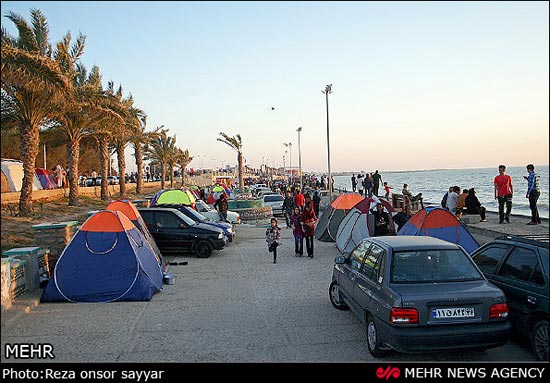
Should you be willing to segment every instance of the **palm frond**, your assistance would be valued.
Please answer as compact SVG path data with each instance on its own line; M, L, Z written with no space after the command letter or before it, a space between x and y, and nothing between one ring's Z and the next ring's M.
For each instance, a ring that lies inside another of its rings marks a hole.
M6 17L12 21L15 25L18 31L17 47L21 49L33 52L39 52L39 48L31 26L27 22L22 16L11 11L7 12Z
M37 46L39 51L41 55L48 56L50 52L51 48L49 42L49 27L46 18L39 9L33 8L31 11L31 16L34 34L36 41Z

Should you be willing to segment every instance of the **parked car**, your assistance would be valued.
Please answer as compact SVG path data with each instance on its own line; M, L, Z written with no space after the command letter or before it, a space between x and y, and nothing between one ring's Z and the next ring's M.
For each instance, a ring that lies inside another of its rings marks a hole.
M91 178L87 178L86 181L86 186L97 186L101 186L102 178L101 176L98 176L96 179L95 185L93 183L93 179ZM110 182L109 183L110 185Z
M221 221L221 218L217 210L212 207L202 200L195 200L195 206L196 210L203 215L213 221ZM229 222L233 224L237 224L241 223L240 214L236 212L228 210L227 213L227 218Z
M550 319L549 308L549 248L548 237L538 240L506 235L485 244L472 253L471 257L485 275L487 279L504 291L507 298L510 312L509 316L512 327L530 339L533 352L537 359L543 361L549 361L549 323Z
M197 223L176 209L170 208L165 208L151 207L138 209L157 245L161 253L186 252L194 252L198 258L206 258L210 256L214 250L220 250L224 248L228 239L220 228L202 223Z
M271 193L273 193L273 191L271 188L267 187L258 187L253 189L252 190L252 195L255 197L260 197L264 194Z
M260 187L268 188L267 184L259 183L255 184L250 185L251 190L253 190Z
M282 195L278 194L267 194L263 196L264 204L266 206L271 206L273 210L273 215L284 215L283 204L285 198Z
M367 347L372 356L381 357L390 349L400 352L414 352L459 349L484 349L501 346L507 343L511 326L507 319L508 307L504 293L486 279L465 251L458 245L432 237L404 236L388 236L384 237L371 237L361 240L348 257L336 257L329 289L329 297L334 307L341 310L351 308L354 314L366 325Z
M109 185L115 185L119 184L119 177L117 176L108 176L108 181Z
M216 227L221 228L227 237L229 242L232 242L235 235L235 231L233 225L229 223L220 221L213 221L203 215L191 207L189 206L179 204L164 204L159 206L171 208L175 208L194 221L198 223L202 223Z

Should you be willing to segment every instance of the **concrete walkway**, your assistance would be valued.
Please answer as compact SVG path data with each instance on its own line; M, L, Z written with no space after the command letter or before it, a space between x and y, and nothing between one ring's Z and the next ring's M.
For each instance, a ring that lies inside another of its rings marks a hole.
M294 257L293 238L290 229L283 229L283 244L279 249L278 264L273 264L264 239L265 227L243 224L238 227L236 240L207 259L198 259L191 255L171 256L167 260L189 261L187 266L169 266L176 277L175 285L168 285L149 302L120 302L100 304L39 303L41 290L26 294L1 316L1 361L7 361L4 354L6 343L49 343L53 345L56 362L244 362L362 361L372 360L366 349L364 328L350 312L334 310L327 296L334 258L339 254L333 242L315 241L315 259ZM515 348L512 356L506 346L481 353L469 352L412 355L392 354L385 360L418 361L426 360L453 361L527 361L534 360L528 349ZM489 213L487 222L472 220L468 227L481 245L502 234L549 234L548 220L537 226L527 226L528 217L513 216L510 224L499 225L496 215Z

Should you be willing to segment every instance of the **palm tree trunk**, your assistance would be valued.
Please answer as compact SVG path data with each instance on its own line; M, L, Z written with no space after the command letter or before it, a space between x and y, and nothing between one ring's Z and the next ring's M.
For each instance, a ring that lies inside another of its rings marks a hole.
M239 184L239 188L244 194L244 190L243 171L243 157L241 152L239 150L238 155L238 176Z
M170 188L174 189L174 172L173 168L174 168L173 164L169 164L170 170Z
M108 184L107 180L109 155L108 144L108 140L106 136L100 136L98 139L99 152L100 168L100 173L102 178L101 183L101 200L106 201L108 200Z
M118 164L119 172L119 176L120 198L126 198L126 183L125 176L126 172L125 151L125 145L121 144L117 144L116 149Z
M186 172L185 170L186 166L182 167L181 168L181 178L182 188L185 184L186 178Z
M134 149L137 169L136 192L136 194L141 194L143 189L143 150L141 144L142 143L137 142L139 143L134 144Z
M37 126L28 125L22 128L22 133L20 137L20 147L22 155L23 169L24 175L20 192L19 209L19 214L22 216L30 216L32 213L32 194L35 170L35 164L39 149L39 127Z
M69 199L68 206L77 206L79 201L78 196L79 192L78 187L78 167L79 161L80 139L73 139L67 147L68 169L68 176L67 174L69 185Z
M165 189L165 185L166 171L166 164L165 162L161 162L161 189Z

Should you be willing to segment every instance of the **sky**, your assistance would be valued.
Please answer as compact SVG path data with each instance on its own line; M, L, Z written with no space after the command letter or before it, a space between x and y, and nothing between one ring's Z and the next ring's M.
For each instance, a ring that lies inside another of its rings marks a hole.
M99 66L105 86L111 80L134 98L134 105L147 112L147 131L162 125L176 138L177 145L194 157L189 168L235 166L238 153L218 140L220 131L232 136L241 135L245 164L257 168L264 164L277 167L302 165L303 172L328 172L329 158L331 172L491 167L503 163L509 166L548 165L549 157L549 2L249 2L107 2L1 1L2 27L14 36L18 33L6 14L10 10L30 21L30 8L40 8L49 22L51 43L59 41L67 32L86 35L86 46L82 61L86 67ZM326 95L321 92L332 83L332 92L328 97L328 127Z

